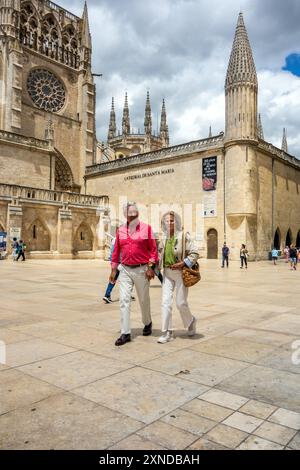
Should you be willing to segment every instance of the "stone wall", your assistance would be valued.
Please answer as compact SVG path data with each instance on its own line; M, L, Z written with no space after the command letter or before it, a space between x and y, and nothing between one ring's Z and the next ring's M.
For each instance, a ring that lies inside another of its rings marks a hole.
M16 141L15 143L2 140L0 142L0 183L16 185L21 185L25 183L29 186L37 188L50 189L51 179L51 165L54 161L51 162L50 152L46 148L44 149L32 145L24 140L26 145L18 145Z

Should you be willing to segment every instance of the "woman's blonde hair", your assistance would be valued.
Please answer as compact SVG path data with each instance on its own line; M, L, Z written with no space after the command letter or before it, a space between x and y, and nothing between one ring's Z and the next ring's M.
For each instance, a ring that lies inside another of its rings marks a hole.
M173 216L175 220L175 232L179 232L182 231L182 226L181 217L176 212L172 211L168 211L162 216L161 223L162 229L164 233L168 233L168 229L165 223L165 218L168 216Z

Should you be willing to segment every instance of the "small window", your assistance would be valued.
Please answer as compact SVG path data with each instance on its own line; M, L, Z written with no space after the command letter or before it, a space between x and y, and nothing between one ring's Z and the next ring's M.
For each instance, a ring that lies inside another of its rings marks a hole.
M80 236L81 241L84 241L85 239L83 231L82 233L81 231Z
M36 225L34 225L33 228L33 239L36 239L37 238L36 233Z

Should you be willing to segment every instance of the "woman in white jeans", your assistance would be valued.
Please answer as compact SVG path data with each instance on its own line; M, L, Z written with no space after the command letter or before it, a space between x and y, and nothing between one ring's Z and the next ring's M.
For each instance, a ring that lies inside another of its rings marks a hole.
M189 233L183 233L180 216L172 211L165 214L162 219L162 224L163 236L159 243L158 249L159 253L159 268L164 270L164 276L162 292L162 335L157 342L164 344L173 339L172 316L172 307L174 292L176 292L176 305L181 315L184 327L186 328L189 336L194 336L196 333L196 319L192 314L189 307L187 299L188 295L188 288L184 285L182 277L182 269L185 265L191 268L196 263L199 258L199 253Z

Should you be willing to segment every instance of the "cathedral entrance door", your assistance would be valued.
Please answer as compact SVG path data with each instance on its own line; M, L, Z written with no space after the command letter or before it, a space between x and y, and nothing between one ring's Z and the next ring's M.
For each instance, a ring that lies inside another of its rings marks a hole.
M214 229L212 229L208 231L207 236L207 259L218 259L218 234L216 230Z

